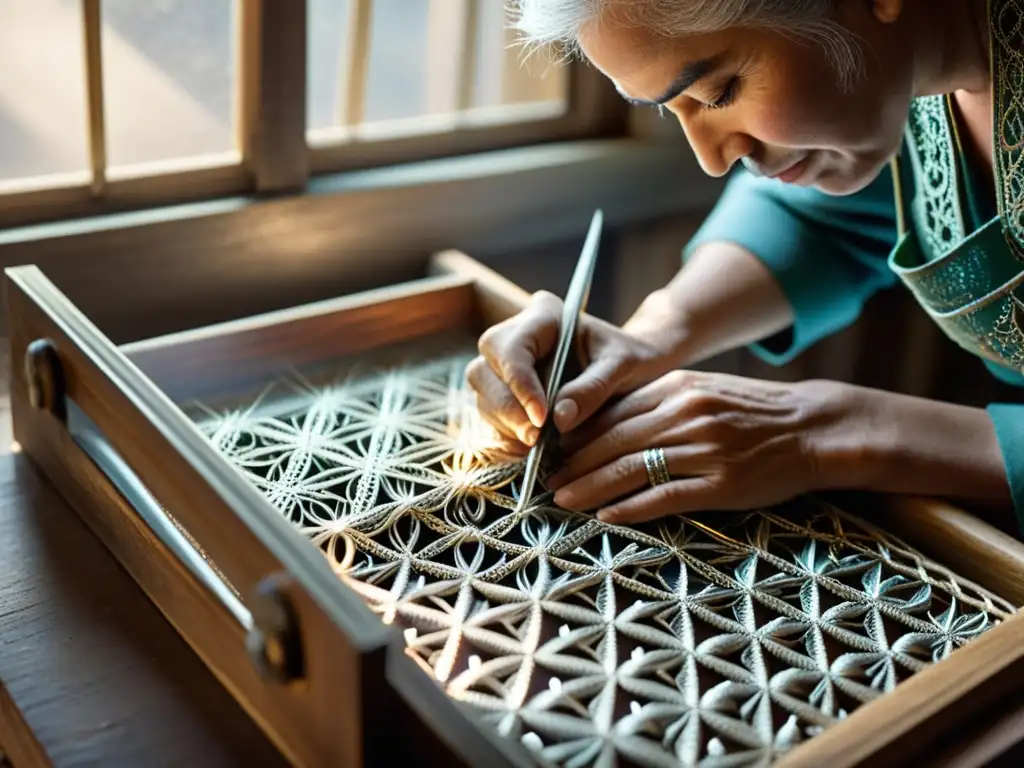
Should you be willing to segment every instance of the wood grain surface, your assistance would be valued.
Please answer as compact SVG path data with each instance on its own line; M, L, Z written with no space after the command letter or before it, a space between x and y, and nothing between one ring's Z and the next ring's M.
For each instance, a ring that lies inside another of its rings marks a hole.
M16 768L39 765L168 766L285 765L280 755L70 508L23 454L0 456L0 744Z
M215 452L213 446L136 371L80 313L41 279L36 287L49 296L24 294L13 269L6 274L12 350L27 350L29 339L50 338L58 349L69 398L90 416L115 451L130 459L133 470L155 499L187 530L240 593L248 596L265 575L287 573L305 588L287 590L301 630L306 678L286 686L260 677L244 650L244 630L201 583L194 579L127 506L110 483L75 444L64 425L52 413L30 407L26 384L12 377L12 412L15 437L200 657L293 763L306 766L361 764L361 662L370 663L386 631L358 598L345 592L321 555Z

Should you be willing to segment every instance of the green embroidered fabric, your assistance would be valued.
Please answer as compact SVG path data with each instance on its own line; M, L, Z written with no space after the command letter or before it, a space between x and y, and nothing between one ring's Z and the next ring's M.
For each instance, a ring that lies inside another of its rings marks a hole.
M1024 283L1024 275L1019 266L1011 282L985 290L996 281L1000 273L1011 268L1010 259L992 260L990 255L997 249L1007 250L1001 228L996 220L962 243L961 247L952 252L946 264L932 262L913 268L905 268L901 275L920 303L927 308L932 318L947 335L963 347L988 360L1018 370L1024 370L1024 346L1020 329L1024 306L1014 294ZM920 264L923 258L918 240L909 235L902 239L891 259L898 264ZM977 293L970 293L971 287L977 287Z
M891 257L908 286L921 303L925 304L934 316L953 312L997 291L1016 277L1021 269L1016 259L992 259L990 254L1006 247L1001 223L996 219L967 238L963 239L959 248L950 248L944 256L930 260L924 238L904 238Z
M994 80L995 139L996 145L995 163L996 185L1000 214L1006 224L1008 242L1018 258L1024 259L1024 2L1020 0L992 0L990 15L992 27L992 53Z
M916 99L912 105L907 128L913 138L908 144L915 177L920 180L918 194L912 204L914 217L925 252L941 256L948 254L964 238L966 230L959 197L960 181L958 177L953 131L947 116L946 96L933 96Z
M959 171L959 148L951 104L948 96L922 97L913 102L907 128L907 145L916 188L913 200L906 200L896 168L897 201L914 226L903 232L890 258L890 266L948 336L965 349L994 362L1018 370L1024 370L1024 2L1020 0L992 0L989 4L992 58L996 194L999 216L969 234L964 211L969 193Z

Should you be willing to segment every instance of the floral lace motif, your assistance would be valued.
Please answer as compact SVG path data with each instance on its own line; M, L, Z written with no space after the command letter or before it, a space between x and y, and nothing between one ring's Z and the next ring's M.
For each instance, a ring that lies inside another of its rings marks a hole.
M996 145L995 164L999 210L1005 224L1007 240L1018 257L1024 259L1024 3L1020 0L992 0L991 18L992 38L992 58L995 83L994 93L996 124L995 135Z
M403 628L407 653L455 699L506 738L520 740L545 764L571 766L764 766L1013 614L1014 606L925 558L900 541L837 510L811 502L753 514L670 518L642 527L616 527L541 503L519 515L515 510L521 463L501 459L462 379L469 353L357 375L332 376L315 385L294 375L236 407L190 411L201 429L297 529L318 545L337 573L385 622Z
M913 101L907 130L909 153L915 172L917 191L912 211L919 255L911 261L901 262L899 275L949 336L966 349L1011 368L1024 371L1024 300L1019 278L1024 268L1024 0L989 0L992 53L995 190L1000 217L997 241L985 236L983 249L976 238L970 247L966 246L955 127L946 96L923 97ZM898 196L900 189L898 173L894 180ZM905 208L907 200L900 198L899 204Z
M915 202L914 217L922 248L929 261L947 254L963 241L966 235L960 201L956 153L944 95L915 98L911 106L908 127L911 138L909 144L918 186Z
M1014 293L1009 293L1003 301L1003 308L988 334L986 347L995 353L994 361L1024 373L1024 303Z

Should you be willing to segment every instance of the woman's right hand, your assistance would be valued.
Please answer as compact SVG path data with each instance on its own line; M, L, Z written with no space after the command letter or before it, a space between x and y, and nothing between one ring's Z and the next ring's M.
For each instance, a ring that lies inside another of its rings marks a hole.
M548 416L545 387L537 370L538 363L551 355L558 341L563 305L559 298L543 290L535 294L530 305L517 315L487 330L478 341L480 354L467 368L467 381L475 392L481 415L504 436L525 446L532 446L539 437L539 430ZM631 332L585 314L577 327L584 358L582 373L575 379L563 384L554 407L554 425L562 434L567 433L596 413L611 397L629 392L659 377L677 365L674 341L679 329L659 326L670 323L661 317L652 324L643 322L642 334ZM645 304L652 304L653 294Z

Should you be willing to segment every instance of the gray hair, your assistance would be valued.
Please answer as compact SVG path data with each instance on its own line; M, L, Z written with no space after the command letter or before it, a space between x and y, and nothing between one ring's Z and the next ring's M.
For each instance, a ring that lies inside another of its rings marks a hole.
M855 77L859 68L859 51L854 35L833 20L837 0L513 0L510 7L513 28L521 34L521 43L528 47L557 46L570 56L579 53L578 37L583 27L597 20L607 8L614 6L619 13L617 21L624 24L651 30L669 38L720 31L732 27L750 27L772 29L793 37L811 40L821 44L837 69L842 83L847 86Z

